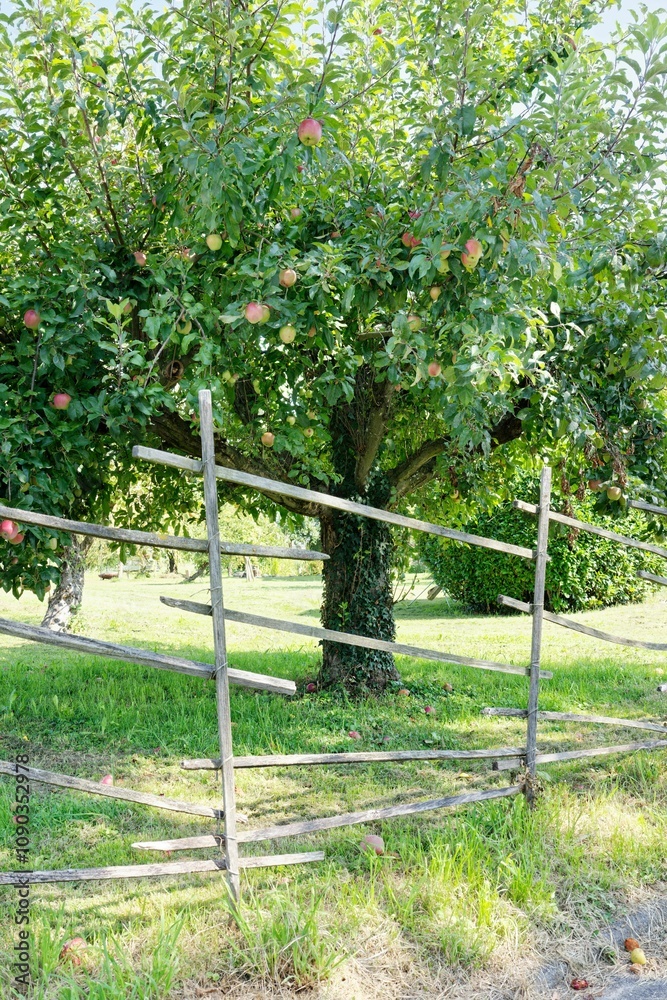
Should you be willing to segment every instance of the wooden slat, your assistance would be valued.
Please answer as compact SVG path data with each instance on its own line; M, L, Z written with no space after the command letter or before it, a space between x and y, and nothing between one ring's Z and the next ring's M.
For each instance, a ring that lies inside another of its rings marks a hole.
M263 755L239 757L235 755L233 762L235 769L289 766L327 765L408 761L419 760L482 760L525 755L525 748L495 748L471 750L417 750L395 751L343 752L338 753ZM181 760L181 767L188 770L216 770L220 768L220 759L209 758Z
M208 817L216 819L222 817L222 812L207 806L175 800L165 797L115 786L102 785L98 782L36 768L20 766L18 773L24 775L31 781L70 789L110 798L133 802L160 809ZM7 761L0 761L0 773L16 777L17 769L15 764Z
M109 541L194 552L208 552L207 540L92 524L10 507L0 504L0 518L8 518L21 523L35 525L70 533L102 538ZM328 555L317 551L296 549L288 547L266 546L228 542L220 542L220 550L223 554L291 559L307 561L329 559Z
M536 760L538 764L566 761L583 758L611 755L621 753L656 750L667 748L667 740L660 740L597 748L561 752L546 754L538 754ZM501 771L515 769L516 763L499 760L495 769Z
M225 613L223 599L222 572L219 548L219 523L217 478L215 472L215 448L211 393L207 390L200 390L198 394L206 526L209 549L210 589L212 605L210 610L214 643L217 720L221 762L221 781L224 810L224 847L228 887L233 898L237 900L240 892L236 815L236 798L233 768L233 748L229 686L229 670L226 647Z
M657 505L642 501L634 500L627 500L627 506L644 511L664 516L667 516L667 507Z
M212 680L214 670L214 665L188 660L174 656L70 634L56 633L48 629L0 618L0 633L11 635L21 639L38 642L69 650L146 665ZM229 673L230 682L247 688L288 695L294 694L296 689L294 682L251 672L230 668Z
M479 536L412 518L389 511L350 501L342 498L216 465L217 478L243 486L248 486L277 497L287 496L356 514L372 519L437 535L450 539L530 559L534 557L533 551L527 548ZM134 457L195 473L202 473L202 462L171 453L136 445L133 449Z
M532 624L530 680L528 699L526 745L526 767L530 775L535 776L537 748L537 729L541 650L544 610L545 578L546 574L552 470L550 466L544 464L540 478L540 501L538 511L538 532L536 552L534 587L534 597L532 605ZM535 797L534 782L527 781L525 791L528 804L533 806Z
M267 828L240 832L238 838L240 843L256 842L306 834L343 827L411 815L451 807L501 798L517 794L523 790L521 784L508 787L471 792L438 799L400 805L296 822ZM176 850L181 849L181 844L184 839L190 847L216 847L216 838L208 835L200 838L185 838L168 841L170 847L161 849ZM143 849L156 849L154 845L161 842L138 842L131 846Z
M550 511L550 520L618 542L628 547L632 547L658 555L667 559L667 549L659 546L613 532L607 529L599 527L559 513ZM530 514L537 514L537 509L536 505L515 499L513 506L517 509Z
M272 619L227 608L224 613L228 620L274 630L278 630L359 647L384 650L397 654L455 664L493 671L525 676L530 673L529 669L451 654L372 638L288 621ZM210 605L181 599L163 597L159 598L165 605L201 615L211 615ZM549 671L541 671L541 677L548 678L554 676Z
M546 721L560 721L611 725L619 727L647 730L664 733L667 729L667 722L661 724L644 720L626 719L589 714L546 711L538 711L538 717ZM481 714L487 716L495 716L525 718L527 714L526 710L511 708L484 708Z
M84 869L47 870L28 872L0 872L0 885L17 885L104 880L156 877L219 871L226 871L224 858L212 860L192 860L186 861ZM255 868L297 864L324 860L324 851L315 851L271 856L261 856L239 859L239 867L248 869Z
M667 651L667 644L620 637L598 630L575 621L549 612L544 612L543 616L545 620L558 625L598 639L604 641L636 648L642 648L661 651ZM528 611L532 606L504 595L499 595L498 602L504 605L522 611Z
M667 578L665 577L650 573L650 572L642 570L638 570L636 575L640 578L647 580L660 585L667 586Z

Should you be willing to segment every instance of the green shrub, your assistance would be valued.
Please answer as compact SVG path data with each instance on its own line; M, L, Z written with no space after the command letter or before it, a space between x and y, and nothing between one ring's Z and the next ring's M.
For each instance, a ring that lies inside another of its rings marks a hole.
M665 573L661 558L552 522L550 527L549 548L550 561L547 566L545 604L553 612L577 611L642 601L650 587L636 576L637 569L646 569L655 573ZM503 594L525 601L533 600L534 564L521 558L424 535L419 540L420 551L436 582L445 592L472 610L487 613L508 613L507 609L497 603L498 594ZM536 540L536 518L514 509L510 503L504 503L488 514L482 514L464 527L469 532L532 548ZM593 493L581 501L571 498L574 517L640 539L647 533L642 514L630 510L621 517L603 513L596 509L601 503ZM515 498L537 502L538 486L532 482L518 485ZM554 497L552 507L561 509L558 499Z

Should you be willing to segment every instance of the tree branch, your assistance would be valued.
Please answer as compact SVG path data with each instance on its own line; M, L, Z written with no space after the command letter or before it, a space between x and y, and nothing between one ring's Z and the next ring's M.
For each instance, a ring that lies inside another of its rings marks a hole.
M201 446L198 436L192 432L190 425L177 413L164 411L154 417L151 423L151 428L163 444L198 459L201 457ZM215 440L215 455L217 463L237 470L267 478L276 478L280 473L257 459L248 457L236 449L217 434ZM268 491L261 491L265 495L289 510L304 516L320 517L322 509L319 504L301 500Z

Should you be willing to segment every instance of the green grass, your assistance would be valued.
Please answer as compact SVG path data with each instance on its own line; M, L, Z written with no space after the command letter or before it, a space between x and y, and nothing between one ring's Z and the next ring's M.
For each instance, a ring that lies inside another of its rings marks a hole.
M380 954L393 979L444 964L466 970L517 963L517 956L564 936L594 932L603 921L666 877L667 788L662 752L550 766L536 810L530 813L520 798L372 825L385 839L388 854L378 860L359 853L363 827L243 848L256 854L323 847L327 861L309 866L246 872L240 910L230 909L222 876L207 875L134 882L49 885L32 888L34 997L161 998L194 983L227 991L243 982L265 990L306 988L328 978L346 987ZM216 773L181 771L180 758L218 755L213 685L197 679L0 638L0 758L28 752L33 764L94 779L112 771L116 784L211 804L221 797ZM392 694L355 703L340 695L304 694L305 683L317 674L317 642L232 624L228 633L232 665L296 679L299 693L291 699L232 689L235 751L240 754L385 748L520 746L525 731L521 720L483 717L486 705L526 707L526 679L405 658L398 661L410 698ZM237 771L238 804L252 826L414 800L509 783L482 762L419 763ZM204 819L33 785L31 818L32 868L92 867L162 859L162 855L132 850L132 841L192 835L215 829ZM547 624L543 663L555 676L542 684L541 708L632 717L660 717L666 703L655 690L662 671L660 654L608 645ZM74 629L80 633L211 661L210 621L160 606L160 593L205 600L206 584L175 584L172 578L102 582L89 573L84 605ZM398 640L525 665L531 644L528 618L467 617L447 601L418 601L398 607ZM307 623L317 621L320 579L304 577L256 581L226 580L228 606ZM661 639L667 624L667 603L658 595L645 604L582 615L581 620L618 634ZM651 734L582 725L548 723L540 726L540 746L556 749L639 740ZM0 889L0 991L10 998L15 889ZM5 778L0 785L0 867L13 869L13 783ZM0 597L0 615L38 623L44 609L32 598ZM77 934L88 941L80 967L59 956L64 942ZM364 738L352 744L346 733L353 728ZM428 703L438 710L434 719L423 714Z

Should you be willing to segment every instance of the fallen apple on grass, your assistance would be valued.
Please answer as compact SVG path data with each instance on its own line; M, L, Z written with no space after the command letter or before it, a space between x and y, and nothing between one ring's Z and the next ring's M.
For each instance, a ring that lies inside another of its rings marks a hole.
M114 783L112 774L107 774L103 776L100 782L101 785L109 786L113 786Z
M361 853L372 853L378 856L383 855L385 850L383 838L377 835L370 835L370 834L363 837L360 846Z
M348 737L355 740L358 740L362 738L360 733L355 730L353 730L348 732Z
M317 689L316 684L313 682L309 682L306 686L306 692L308 693L312 693L316 691Z
M80 952L87 947L86 941L81 937L74 937L63 945L59 956L61 960L66 959L70 961L75 965L81 965L81 957Z

